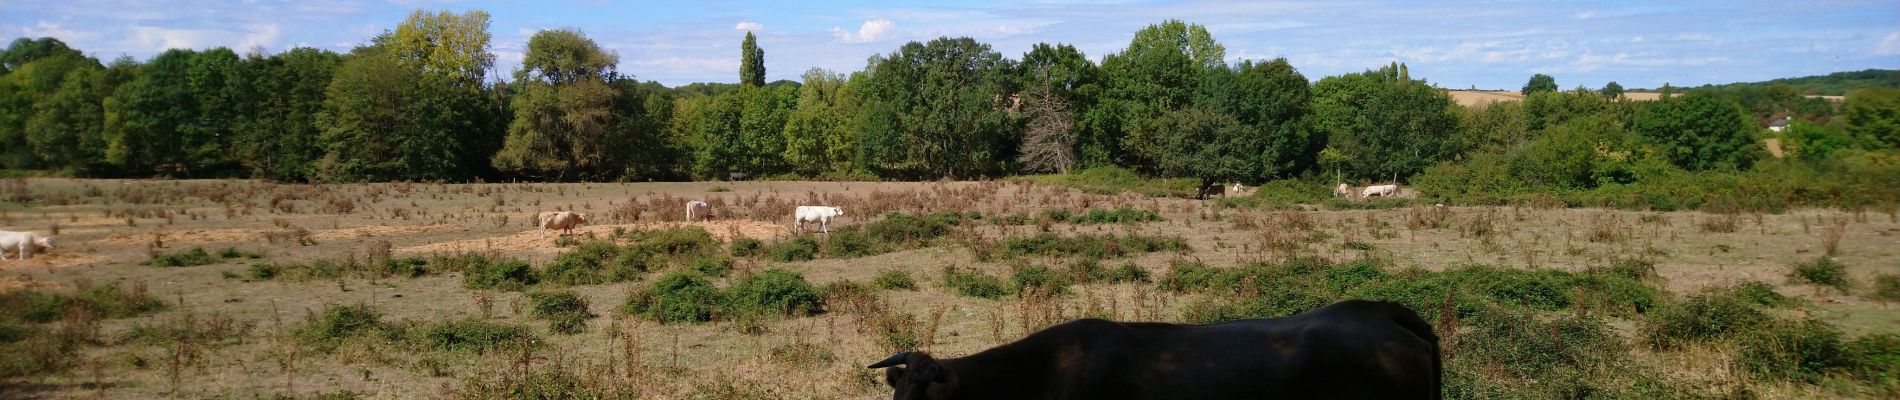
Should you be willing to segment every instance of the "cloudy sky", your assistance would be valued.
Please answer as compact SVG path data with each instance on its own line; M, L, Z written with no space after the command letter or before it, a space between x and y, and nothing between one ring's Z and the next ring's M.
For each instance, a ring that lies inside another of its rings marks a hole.
M517 1L400 0L212 1L0 0L0 36L54 37L103 60L126 54L143 60L166 48L230 47L242 53L257 49L273 54L298 45L344 51L397 24L414 9L487 10L493 15L493 48L504 72L517 66L528 36L543 28L577 28L620 55L620 71L671 85L702 81L736 82L742 32L755 31L767 56L768 80L794 79L813 66L839 71L861 70L868 55L891 52L904 43L944 36L970 36L1015 59L1037 42L1070 42L1095 60L1125 47L1135 30L1170 17L1204 25L1226 46L1230 60L1285 57L1311 79L1368 69L1394 61L1408 63L1412 74L1448 88L1519 88L1534 72L1554 75L1562 87L1598 87L1613 80L1631 88L1762 80L1873 68L1900 69L1900 2L1890 1L1390 1L1236 2L1198 1L968 1L942 2L824 0L768 3L681 0L621 2L607 0Z

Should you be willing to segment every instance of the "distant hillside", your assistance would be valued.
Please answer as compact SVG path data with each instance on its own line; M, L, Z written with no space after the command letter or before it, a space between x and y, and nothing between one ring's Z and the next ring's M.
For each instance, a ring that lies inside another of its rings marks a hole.
M1873 87L1900 88L1900 70L1869 69L1860 71L1832 73L1834 74L1778 79L1761 82L1749 82L1718 85L1705 85L1694 89L1717 88L1715 89L1765 88L1778 84L1786 84L1794 86L1802 95L1818 95L1841 96L1855 90Z

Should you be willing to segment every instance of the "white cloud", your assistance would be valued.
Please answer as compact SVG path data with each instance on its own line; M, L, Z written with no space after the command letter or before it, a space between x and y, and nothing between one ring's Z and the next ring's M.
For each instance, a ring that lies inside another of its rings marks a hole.
M832 28L832 34L840 40L845 42L866 43L888 38L896 29L895 24L889 19L866 20L856 32L846 31L840 28Z
M130 28L125 47L136 50L163 51L169 49L201 49L221 46L228 47L235 51L244 52L258 47L269 48L277 43L281 35L281 28L276 24L260 24L238 31L194 29L174 29L144 26L135 26Z
M1876 46L1875 51L1876 55L1893 55L1900 54L1900 32L1893 32L1888 35Z
M1572 16L1576 19L1589 19L1597 17L1597 14L1593 11L1584 11L1575 14Z
M734 28L736 30L747 30L751 31L764 30L765 26L761 23L748 21L743 21L736 24Z
M52 37L57 38L73 46L80 45L98 36L97 32L88 32L65 28L60 24L40 20L35 27L24 27L20 29L22 35L28 37Z
M1701 33L1684 33L1676 36L1673 40L1682 41L1712 41L1716 39L1709 35Z
M243 37L233 48L234 50L243 51L258 47L264 47L268 48L277 42L281 33L278 24L273 23L254 26L249 34Z

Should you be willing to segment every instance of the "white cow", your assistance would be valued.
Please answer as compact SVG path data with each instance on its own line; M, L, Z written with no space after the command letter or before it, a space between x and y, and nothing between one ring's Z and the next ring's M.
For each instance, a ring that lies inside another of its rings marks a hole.
M1351 198L1355 195L1354 194L1350 185L1345 183L1340 183L1335 190L1335 195L1340 197Z
M1375 185L1366 187L1361 193L1361 197L1369 198L1375 196L1390 197L1398 195L1398 185L1393 185Z
M52 249L54 245L54 238L50 236L41 237L31 232L0 231L0 260L7 259L6 251L16 251L20 260L30 259L32 254Z
M587 218L586 214L569 211L551 211L538 213L537 223L541 229L538 237L545 238L545 232L549 229L557 229L562 230L562 234L571 234L573 229L578 226L587 222Z
M806 222L817 222L821 224L821 233L828 233L828 224L832 219L843 215L842 208L831 206L798 206L795 210L795 218L794 223L797 227L798 233L803 233L803 227Z
M1243 194L1246 189L1242 183L1238 182L1234 182L1227 192L1231 196L1238 196Z
M686 222L692 222L711 218L710 207L705 201L689 201L686 205Z

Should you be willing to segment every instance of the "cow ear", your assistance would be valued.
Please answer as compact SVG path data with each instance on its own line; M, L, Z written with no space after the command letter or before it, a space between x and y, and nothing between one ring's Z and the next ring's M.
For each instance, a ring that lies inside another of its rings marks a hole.
M905 368L900 366L901 367L893 367L885 369L885 379L886 383L894 388L898 386L898 384L905 374Z
M941 364L935 363L922 367L913 379L914 381L925 382L944 382L947 375Z

